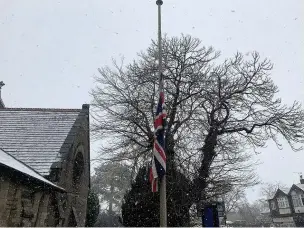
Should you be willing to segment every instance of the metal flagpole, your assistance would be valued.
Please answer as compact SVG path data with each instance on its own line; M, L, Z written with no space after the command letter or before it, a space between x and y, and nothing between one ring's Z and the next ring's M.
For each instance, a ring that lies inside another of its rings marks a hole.
M161 0L157 0L156 3L158 6L158 44L159 64L159 91L163 93L163 86L162 61L162 45L161 40L162 42L161 27L161 6L164 2ZM167 218L166 189L166 175L164 175L161 180L160 189L160 226L163 227L167 227Z

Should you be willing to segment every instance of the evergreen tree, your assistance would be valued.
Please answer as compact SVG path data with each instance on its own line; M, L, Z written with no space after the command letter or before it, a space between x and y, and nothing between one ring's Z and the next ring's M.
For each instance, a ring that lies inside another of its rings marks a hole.
M92 178L92 189L97 193L100 198L101 203L107 203L109 215L110 214L120 213L121 202L126 191L130 185L131 173L130 169L127 165L116 162L106 162L108 163L103 163L98 166L95 170L95 174Z
M100 207L99 200L97 194L90 190L89 193L87 203L87 208L86 223L86 227L90 227L94 226L95 222L96 222L100 211Z
M151 186L148 180L148 171L147 167L142 167L139 171L134 183L133 183L130 191L125 195L123 204L122 205L122 212L123 224L124 226L143 227L148 227L159 226L159 192L155 193L151 193ZM175 169L177 168L172 168L167 176L167 196L168 226L174 227L189 226L190 219L189 214L189 209L191 205L189 195L189 180L182 174Z

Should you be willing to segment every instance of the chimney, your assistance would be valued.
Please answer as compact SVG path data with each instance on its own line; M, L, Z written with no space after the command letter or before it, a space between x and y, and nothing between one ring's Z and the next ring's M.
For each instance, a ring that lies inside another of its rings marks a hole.
M82 109L87 111L88 113L90 106L89 104L83 104L82 107Z
M302 174L300 176L300 184L304 184L304 180Z
M1 90L2 88L5 84L4 85L3 81L0 81L0 109L1 109L5 108L5 106L2 99L1 94Z

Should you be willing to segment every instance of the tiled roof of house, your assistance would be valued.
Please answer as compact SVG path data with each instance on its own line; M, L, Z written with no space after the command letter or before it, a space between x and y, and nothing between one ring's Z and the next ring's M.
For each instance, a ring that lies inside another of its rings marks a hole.
M5 151L32 168L40 174L44 176L49 174L51 165L55 162L61 161L61 159L68 151L73 142L77 128L80 127L81 121L75 121L81 119L80 117L86 114L82 109L35 109L13 108L6 108L4 109L0 109L0 147Z
M279 190L285 194L288 195L288 194L290 190L290 188L287 189L283 188L284 189L278 188L274 194L273 194L272 198L268 198L267 200L271 200L274 199L277 194Z
M3 165L10 168L15 170L21 173L26 175L31 178L33 178L37 180L41 183L45 184L49 186L59 190L64 191L64 189L58 186L46 179L38 173L31 168L29 167L25 164L16 159L15 158L4 151L0 149L0 166Z

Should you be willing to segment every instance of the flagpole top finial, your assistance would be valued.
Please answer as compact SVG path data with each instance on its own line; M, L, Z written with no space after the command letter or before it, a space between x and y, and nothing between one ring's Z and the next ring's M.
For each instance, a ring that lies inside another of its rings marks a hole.
M156 3L158 5L162 5L163 3L163 1L161 0L157 0Z

